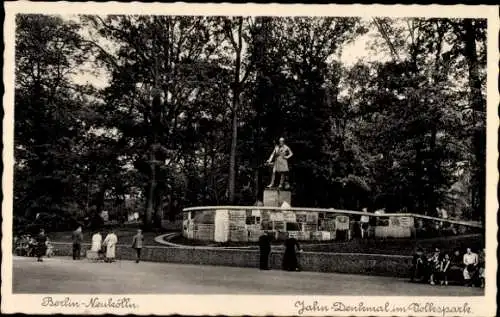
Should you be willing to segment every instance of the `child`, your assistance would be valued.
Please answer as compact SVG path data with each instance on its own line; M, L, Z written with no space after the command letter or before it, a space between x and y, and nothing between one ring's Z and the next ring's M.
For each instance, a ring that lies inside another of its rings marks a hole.
M451 261L449 255L446 253L443 258L440 264L440 284L443 285L443 284L447 286L448 284L448 271L450 267Z
M46 257L49 258L53 256L54 255L53 246L48 238L47 237L46 246Z
M435 279L436 275L439 275L440 269L440 249L436 248L433 254L428 260L431 272L430 277L430 283L431 285L435 285Z
M36 241L34 237L29 236L28 239L27 255L28 257L32 257L36 255Z

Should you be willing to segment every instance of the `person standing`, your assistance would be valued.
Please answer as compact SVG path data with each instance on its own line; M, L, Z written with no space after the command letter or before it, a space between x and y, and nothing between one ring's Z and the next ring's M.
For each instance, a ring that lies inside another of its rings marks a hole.
M294 238L288 238L285 242L285 252L283 258L283 269L289 271L299 271L300 269L299 263L297 257L297 251L301 251L298 243L296 239Z
M116 255L116 247L118 240L117 236L116 235L113 230L111 230L106 237L103 243L104 246L106 246L106 262L114 262Z
M264 234L259 237L260 261L260 270L269 270L269 255L271 251L271 246L270 239L269 235L265 234Z
M46 247L47 237L45 234L45 233L44 229L41 229L40 232L37 237L36 242L37 242L36 249L37 260L38 262L42 262L43 260L42 258L44 254L45 256L46 251Z
M478 255L472 252L470 248L467 248L467 250L463 257L463 263L465 267L463 272L464 276L464 281L466 286L472 286L473 282L473 278L477 268L478 262Z
M79 260L81 255L81 245L83 238L82 229L80 225L73 233L72 235L73 247L73 260Z
M102 250L102 236L100 232L98 231L94 233L91 239L91 247L90 251L95 252L95 253L99 260L100 256L101 258Z
M451 263L450 256L446 253L443 258L440 265L440 274L439 278L441 286L442 285L448 285L448 274Z
M47 240L45 244L46 244L46 257L49 258L53 256L54 254L54 248L52 244L48 238L47 239Z
M293 153L289 147L285 143L285 139L280 137L279 143L275 148L271 154L267 162L271 164L274 158L273 171L271 181L267 187L270 188L274 186L276 173L278 173L280 177L279 186L280 190L283 187L285 179L289 171L288 163L288 159L292 157Z
M413 256L412 263L411 271L410 272L411 278L411 282L417 281L421 282L426 279L426 266L427 262L423 252L423 249L419 247Z
M139 263L141 258L141 252L143 245L144 237L140 228L139 230L138 228L137 233L133 238L132 247L133 248L136 250L136 254L137 258L136 259L136 263Z
M430 283L431 285L435 285L436 279L439 278L440 271L441 265L440 251L439 248L435 248L435 250L433 254L428 260L430 272Z
M30 235L28 235L28 245L27 256L30 257L36 256L36 247L37 247L36 243L36 239Z
M449 275L450 279L455 280L462 282L463 278L463 257L461 254L459 249L455 249L454 252L450 258L450 265L448 277Z
M361 239L365 239L367 237L369 228L370 217L367 215L361 215L360 220L360 231ZM364 213L368 213L368 212L367 208L363 208L362 211Z

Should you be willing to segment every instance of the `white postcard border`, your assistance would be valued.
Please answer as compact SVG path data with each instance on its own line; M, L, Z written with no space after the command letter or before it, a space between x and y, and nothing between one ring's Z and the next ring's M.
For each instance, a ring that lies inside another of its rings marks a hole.
M499 123L497 113L499 101L498 92L498 33L499 27L498 6L425 6L345 5L211 4L172 4L120 3L116 2L102 3L49 3L20 1L5 3L4 44L4 79L5 93L3 98L4 112L3 139L4 149L3 154L4 172L2 182L4 199L2 203L3 218L2 227L2 263L2 313L51 314L55 313L74 314L132 314L247 315L326 315L387 316L402 315L425 316L465 316L469 314L439 311L440 307L470 307L471 316L494 316L496 311L497 238L497 216L498 204L496 190L499 178L496 162L498 161L497 134ZM189 15L282 15L317 16L331 15L336 16L386 16L458 17L463 18L483 17L488 19L487 137L487 177L486 248L487 252L485 297L382 297L292 296L192 295L135 295L131 294L117 295L95 294L81 295L59 294L53 296L63 300L68 297L70 302L79 303L79 307L51 307L42 305L44 298L52 295L28 295L12 294L12 256L11 252L12 230L13 139L14 51L14 13L75 14L156 14ZM89 309L84 306L93 296L110 297L114 299L129 298L129 305L136 305L136 308ZM380 311L335 311L331 308L337 301L353 307L380 307ZM426 307L432 311L412 311L411 304L415 307ZM315 311L314 307L329 307L329 311ZM313 310L300 311L302 302ZM384 309L389 302L389 311Z

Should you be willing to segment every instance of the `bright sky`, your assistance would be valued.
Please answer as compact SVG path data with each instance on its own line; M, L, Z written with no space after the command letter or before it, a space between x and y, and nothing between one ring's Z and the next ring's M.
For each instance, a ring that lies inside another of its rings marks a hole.
M377 60L382 61L390 58L382 53L376 53L368 47L372 37L377 33L377 29L371 28L369 32L364 35L359 37L354 41L344 46L339 60L346 66L351 66L361 60L368 62ZM102 88L106 86L109 79L104 71L97 76L88 71L90 67L93 67L89 62L80 68L81 73L73 76L73 81L78 84L91 84L97 88ZM81 33L86 37L95 37L91 35L88 29L84 28ZM77 20L77 16L69 16L66 18L73 20ZM106 43L101 42L102 46L107 46ZM368 22L365 18L363 22ZM94 67L93 69L94 73L96 71Z

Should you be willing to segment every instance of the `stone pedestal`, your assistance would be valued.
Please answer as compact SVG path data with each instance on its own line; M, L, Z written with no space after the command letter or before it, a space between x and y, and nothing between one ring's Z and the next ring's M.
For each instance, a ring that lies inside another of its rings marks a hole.
M282 190L271 188L264 190L263 201L264 206L269 207L281 207L281 205L286 201L291 207L291 192L286 190Z

